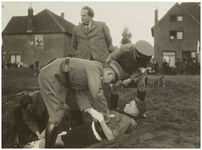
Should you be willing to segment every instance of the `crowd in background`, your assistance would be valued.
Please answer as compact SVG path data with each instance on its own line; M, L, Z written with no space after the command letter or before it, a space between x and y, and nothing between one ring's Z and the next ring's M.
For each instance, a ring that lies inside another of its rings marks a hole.
M180 61L180 59L177 59L175 63L175 67L170 67L168 62L165 60L163 61L162 66L159 66L158 62L156 61L150 62L147 68L149 74L159 74L157 73L168 75L195 75L200 74L200 63L197 62L195 58L185 58L183 62Z

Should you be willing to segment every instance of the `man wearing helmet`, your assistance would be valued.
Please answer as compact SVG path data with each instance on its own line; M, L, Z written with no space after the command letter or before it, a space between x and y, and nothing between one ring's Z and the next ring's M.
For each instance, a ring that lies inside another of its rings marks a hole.
M123 45L112 53L109 56L106 61L106 64L109 65L114 61L116 61L121 67L124 71L125 75L124 79L118 79L122 81L123 82L119 82L115 84L118 85L122 84L125 87L129 85L129 84L133 82L137 85L137 97L144 102L146 93L145 91L146 89L145 81L147 74L146 68L151 58L154 53L154 49L152 45L146 41L142 40L138 40L135 44L130 43ZM117 107L118 99L118 89L116 90L112 90L116 92L111 92L111 105L112 109Z

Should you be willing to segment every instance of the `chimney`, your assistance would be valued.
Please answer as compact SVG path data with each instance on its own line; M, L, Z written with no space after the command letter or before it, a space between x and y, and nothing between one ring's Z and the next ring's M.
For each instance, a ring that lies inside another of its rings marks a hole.
M61 18L65 19L64 18L64 12L61 12Z
M155 12L155 25L158 21L158 9L156 9Z
M32 32L33 28L33 10L31 6L28 10L28 14L27 23L27 32Z

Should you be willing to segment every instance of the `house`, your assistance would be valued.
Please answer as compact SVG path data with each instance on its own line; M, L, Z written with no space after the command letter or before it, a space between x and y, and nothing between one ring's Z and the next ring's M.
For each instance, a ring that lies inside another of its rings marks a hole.
M3 42L2 49L2 61L9 61L12 63L21 63L29 65L34 64L37 59L39 62L39 67L43 66L53 59L58 57L75 56L75 50L71 47L70 43L73 29L75 25L71 23L64 19L64 13L61 13L61 17L46 9L33 16L33 9L30 7L28 10L28 16L20 16L12 17L11 19L5 28L2 33Z
M154 50L155 48L154 58L158 63L161 68L163 61L167 61L168 62L170 67L175 67L175 63L178 58L182 62L186 59L192 59L192 58L196 59L197 57L197 49L199 49L200 33L200 4L196 2L184 2L180 4L176 3L159 21L158 18L158 11L156 8L155 13L155 25L152 27L151 32L152 30L152 35L154 38Z

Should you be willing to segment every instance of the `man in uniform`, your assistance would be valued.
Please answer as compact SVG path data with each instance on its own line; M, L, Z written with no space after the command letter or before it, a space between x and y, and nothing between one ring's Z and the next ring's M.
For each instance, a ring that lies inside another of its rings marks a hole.
M138 40L135 44L130 43L123 45L112 53L109 56L106 61L106 64L110 65L111 62L116 61L121 67L125 72L127 74L125 80L121 82L117 83L120 85L121 84L125 87L129 85L129 84L133 82L137 85L137 96L140 100L144 101L145 100L146 92L146 88L145 81L147 76L147 72L146 68L151 58L154 53L154 49L152 45L146 41L142 40ZM112 90L111 97L111 107L113 108L117 108L118 98L118 91L116 90Z
M103 113L106 122L110 120L108 106L105 98L103 94L102 84L103 69L101 63L94 61L87 60L76 58L72 58L66 57L68 58L60 58L56 59L45 66L41 70L38 79L40 89L46 106L49 114L49 122L46 128L45 139L46 137L45 147L54 147L56 136L58 131L58 127L63 119L65 112L68 112L69 107L66 103L66 98L70 91L70 89L76 91L76 101L81 111L87 111L93 117L93 113L89 112L89 108L93 108L99 112ZM119 70L120 74L118 80L124 79L124 75L123 71ZM107 83L111 82L111 80L107 80L103 79ZM109 66L116 68L113 63ZM75 99L67 99L68 102Z

